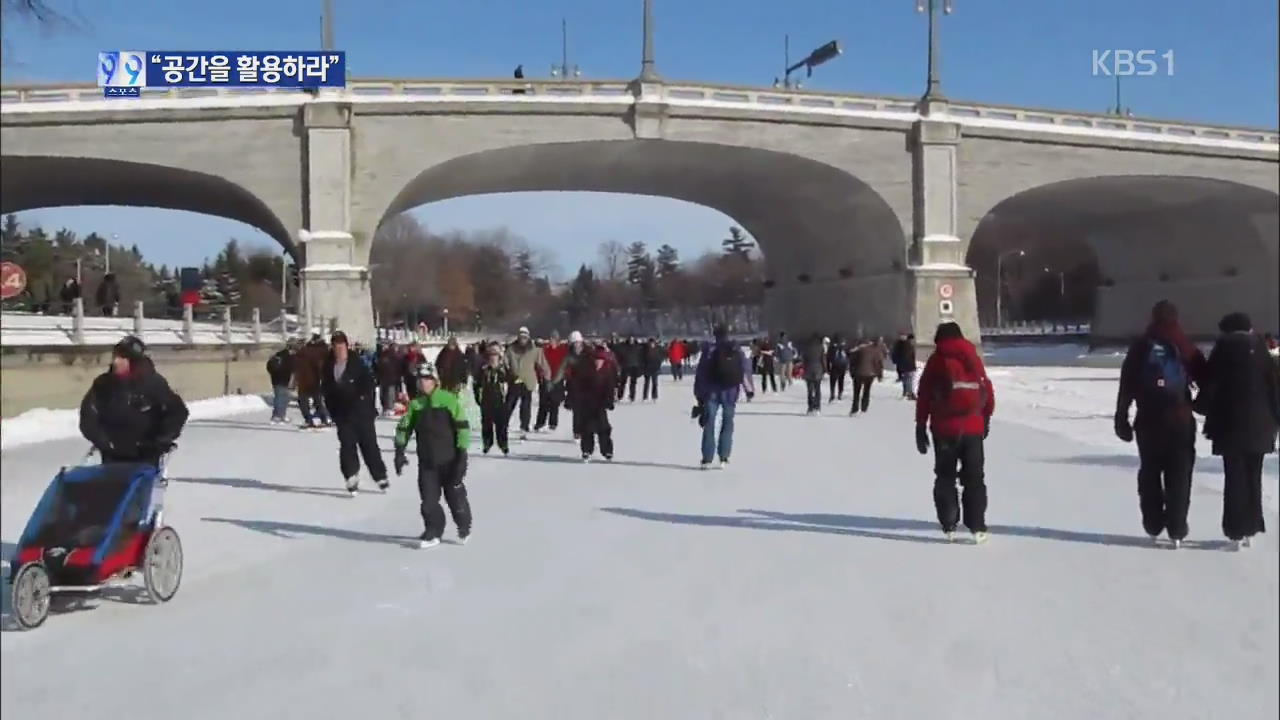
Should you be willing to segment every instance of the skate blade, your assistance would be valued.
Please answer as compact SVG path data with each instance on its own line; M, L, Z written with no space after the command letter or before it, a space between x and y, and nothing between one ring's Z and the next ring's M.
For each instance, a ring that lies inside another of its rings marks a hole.
M432 540L418 540L418 549L429 549L438 546L441 542L437 539Z

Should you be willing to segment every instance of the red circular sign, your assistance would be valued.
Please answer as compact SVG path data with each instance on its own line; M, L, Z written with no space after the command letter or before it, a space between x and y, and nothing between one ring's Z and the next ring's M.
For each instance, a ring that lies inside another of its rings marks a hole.
M0 299L10 299L19 295L25 290L27 282L25 271L17 264L10 262L2 262L0 266Z
M952 285L948 283L944 283L939 286L938 291L941 298L946 299L950 299L953 295L954 290Z

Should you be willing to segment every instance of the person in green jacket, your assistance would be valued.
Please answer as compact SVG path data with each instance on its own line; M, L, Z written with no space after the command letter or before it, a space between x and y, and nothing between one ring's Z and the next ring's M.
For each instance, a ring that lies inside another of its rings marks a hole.
M416 439L418 459L418 484L425 530L420 537L420 548L434 547L440 543L445 527L445 515L440 503L442 492L457 530L459 543L465 544L471 532L472 516L464 481L467 470L467 449L470 443L470 429L468 420L457 394L440 387L434 365L424 361L415 366L414 372L420 393L411 400L396 429L394 467L398 477L408 463L405 451L411 437Z

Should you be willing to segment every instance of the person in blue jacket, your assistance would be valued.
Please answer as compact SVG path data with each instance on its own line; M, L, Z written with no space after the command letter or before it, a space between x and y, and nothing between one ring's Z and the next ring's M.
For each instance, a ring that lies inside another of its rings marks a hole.
M697 405L695 412L702 427L701 456L701 468L705 470L728 463L732 451L735 409L744 380L750 373L750 360L729 338L727 329L723 326L716 326L713 331L714 341L703 350L695 374L694 394ZM716 431L716 415L722 415L718 439ZM719 465L712 465L718 457Z

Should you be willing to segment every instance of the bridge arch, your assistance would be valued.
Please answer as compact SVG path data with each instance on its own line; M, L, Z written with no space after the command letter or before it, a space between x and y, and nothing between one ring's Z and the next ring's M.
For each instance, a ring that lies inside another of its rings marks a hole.
M868 331L901 328L909 321L905 269L907 246L900 220L887 202L871 186L848 172L814 160L778 151L702 142L659 140L599 140L529 144L482 151L446 160L419 173L396 194L379 219L378 225L402 212L427 203L469 195L530 191L592 191L667 197L709 207L734 219L759 242L767 266L766 321L770 328L793 331L853 331L859 323Z
M1275 330L1279 326L1277 289L1280 285L1280 244L1277 221L1280 210L1280 194L1256 185L1200 176L1110 175L1058 181L1019 192L997 203L980 219L969 244L967 263L976 270L979 309L985 325L995 323L996 256L1011 257L1019 248L1027 253L1025 264L1037 273L1047 263L1057 272L1096 263L1096 291L1092 302L1094 338L1118 341L1142 330L1151 304L1166 297L1180 306L1188 333L1213 337L1220 316L1239 309L1250 313L1257 327ZM1077 270L1076 282L1089 278L1090 272Z
M297 249L293 238L279 217L256 195L230 180L211 174L156 164L97 158L49 156L5 156L0 164L0 214L53 207L93 205L112 205L185 210L244 222L268 234L296 259Z

